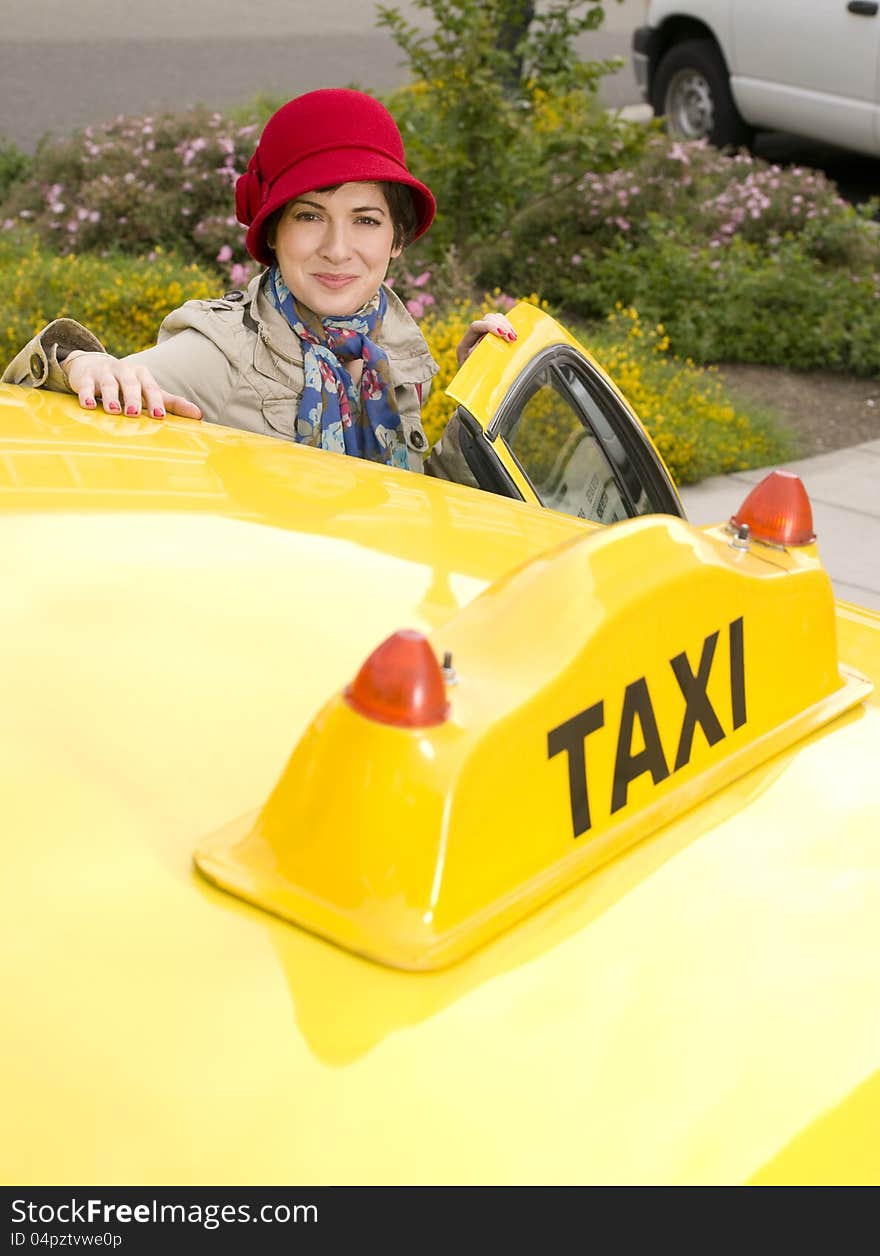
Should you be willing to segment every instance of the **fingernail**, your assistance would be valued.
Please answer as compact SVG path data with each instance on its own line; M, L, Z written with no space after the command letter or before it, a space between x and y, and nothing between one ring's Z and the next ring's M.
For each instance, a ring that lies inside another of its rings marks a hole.
M139 412L138 408L133 405L128 405L125 410L126 416L136 416Z
M110 402L107 407L110 412L119 413L120 411L120 407L119 403L115 402Z
M152 411L152 416L157 419L164 417L165 411L160 408L154 408Z
M95 399L91 397L84 398L84 405L89 408L93 408L97 405Z

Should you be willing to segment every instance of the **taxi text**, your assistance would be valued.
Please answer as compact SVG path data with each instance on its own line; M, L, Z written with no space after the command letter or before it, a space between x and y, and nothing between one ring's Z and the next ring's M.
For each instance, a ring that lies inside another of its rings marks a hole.
M630 784L644 773L650 773L654 786L689 763L698 724L710 748L728 735L707 693L720 631L714 631L704 639L696 671L692 668L685 651L668 660L685 703L682 710L673 765L670 769L664 750L646 676L639 677L626 686L616 736L616 749L610 793L610 814L626 806ZM567 756L572 828L575 839L592 827L590 804L587 741L590 735L605 727L605 702L599 700L548 732L548 759L564 752ZM729 692L730 696L729 731L740 728L746 721L743 620L741 616L728 625ZM632 749L637 723L641 734L641 750Z

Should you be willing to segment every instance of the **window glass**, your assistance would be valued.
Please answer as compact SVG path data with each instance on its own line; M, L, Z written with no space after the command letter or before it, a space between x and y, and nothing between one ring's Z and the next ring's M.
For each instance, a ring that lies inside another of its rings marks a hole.
M570 515L607 524L629 517L629 511L610 464L596 436L555 385L551 373L546 370L536 374L528 392L503 432L503 438L531 482L543 505Z
M586 418L600 436L605 452L609 457L631 500L636 515L668 509L668 505L658 500L653 501L641 479L637 466L629 456L616 433L612 419L617 403L611 398L606 399L607 388L597 380L592 380L592 387L588 387L578 372L570 364L562 364L559 368L561 374Z

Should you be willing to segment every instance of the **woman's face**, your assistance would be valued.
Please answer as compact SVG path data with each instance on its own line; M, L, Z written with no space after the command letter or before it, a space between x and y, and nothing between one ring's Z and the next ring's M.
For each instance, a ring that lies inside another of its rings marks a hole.
M310 192L286 204L277 223L273 242L277 261L286 285L298 300L321 317L347 315L355 312L374 296L385 277L390 259L399 255L401 249L393 249L394 224L382 189L376 183L348 182L329 192Z

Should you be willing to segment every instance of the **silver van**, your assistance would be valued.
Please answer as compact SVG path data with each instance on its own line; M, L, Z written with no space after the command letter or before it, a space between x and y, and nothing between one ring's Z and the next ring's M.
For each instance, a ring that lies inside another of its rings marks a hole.
M871 155L880 155L880 4L873 0L646 0L646 23L633 34L633 65L640 89L657 116L665 116L670 132L689 139L704 138L719 146L749 144L756 131L780 131Z

